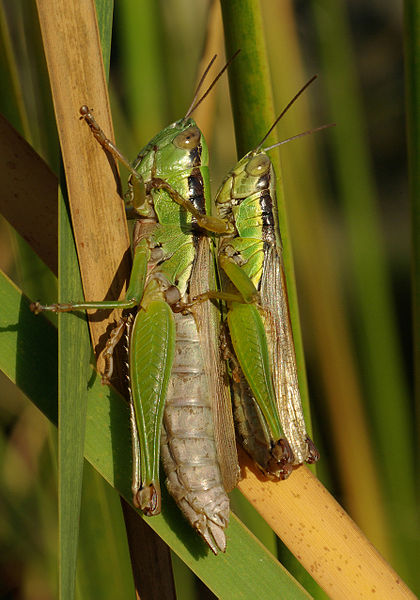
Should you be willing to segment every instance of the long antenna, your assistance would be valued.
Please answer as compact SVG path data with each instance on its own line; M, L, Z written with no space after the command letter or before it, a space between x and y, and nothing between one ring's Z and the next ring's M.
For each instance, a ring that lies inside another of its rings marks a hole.
M204 72L198 84L192 101L190 106L184 119L187 119L190 114L191 114L192 110L192 108L197 99L200 90L204 81L204 80L208 73L217 56L217 54L215 54L212 58Z
M286 106L265 135L255 150L256 152L260 150L264 142L270 134L280 120L297 99L303 92L318 76L314 75L297 93Z
M329 123L331 124L326 124L322 126L300 133L294 136L290 137L271 146L263 149L266 152L274 148L299 138L310 134L315 133L324 129L336 126L336 123ZM259 150L260 148L261 144L258 148Z
M227 62L215 78L207 90L196 103L195 101L197 94L195 95L194 100L192 104L185 115L184 120L186 120L192 113L201 103L207 96L214 86L218 80L234 59L240 51L240 49L238 49ZM205 73L201 79L198 89L201 85L202 81L207 73L215 57L214 57L209 65L206 70Z

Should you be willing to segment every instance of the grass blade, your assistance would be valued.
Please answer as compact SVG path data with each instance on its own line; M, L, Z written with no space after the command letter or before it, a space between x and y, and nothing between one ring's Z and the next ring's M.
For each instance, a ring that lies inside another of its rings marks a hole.
M244 458L247 470L240 487L251 501L256 499L258 509L305 564L319 583L326 587L331 598L352 597L359 589L374 590L380 598L414 598L404 583L374 549L335 501L307 469L302 468L280 486L272 482L261 482ZM148 519L148 523L209 587L219 597L236 598L262 595L266 598L278 598L280 588L284 598L308 597L302 588L233 516L228 531L228 550L226 555L215 557L204 551L204 543L179 516L179 512L165 492L162 515ZM34 392L32 399L49 418L56 419L55 393L54 378L47 380L42 376L42 362L50 363L50 350L46 345L54 329L42 315L36 317L28 310L28 302L8 279L2 275L0 279L0 300L4 309L0 314L0 329L2 336L0 367L12 381L30 365L39 368L41 387L29 388L30 378L19 378L26 390ZM124 401L113 389L102 386L92 372L89 380L85 450L85 456L100 473L126 499L131 498L130 481L130 442L127 436L128 409ZM318 569L310 569L315 563Z
M77 590L80 600L90 600L98 596L103 600L115 598L117 588L120 598L132 598L134 587L124 523L118 493L108 485L90 464L86 462L84 469L81 516L80 521L80 537L77 573ZM98 552L99 547L104 550Z
M225 598L241 598L262 593L265 598L276 599L281 588L284 598L308 598L306 592L260 544L233 515L228 531L228 550L226 555L215 557L207 551L205 545L187 523L180 518L179 512L168 494L164 491L162 515L148 519L148 523L217 596ZM0 276L0 300L4 309L0 314L1 349L0 354L0 367L12 381L18 380L23 390L53 423L57 423L57 415L54 358L55 329L42 315L36 316L29 311L28 302L5 276ZM86 381L88 400L85 446L85 456L109 483L114 486L123 497L131 500L131 454L130 441L127 435L128 417L128 406L115 390L102 386L93 369Z

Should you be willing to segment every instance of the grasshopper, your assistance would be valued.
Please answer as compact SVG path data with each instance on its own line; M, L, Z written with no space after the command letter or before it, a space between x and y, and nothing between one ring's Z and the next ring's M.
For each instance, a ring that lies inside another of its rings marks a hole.
M298 93L287 106L255 149L245 155L229 173L218 190L215 201L218 216L230 222L234 231L219 236L218 263L221 269L222 292L210 291L193 300L201 302L211 298L225 299L228 305L227 322L230 338L224 344L232 364L232 385L235 419L239 438L244 448L268 478L286 479L295 467L305 462L312 463L319 459L318 451L307 433L301 404L292 331L289 314L286 283L282 255L282 245L276 209L275 172L267 151L285 142L266 148L262 147L265 140L280 119L297 98L315 78L314 76ZM290 138L291 139L328 127L327 125ZM230 343L234 350L229 350Z
M205 71L186 116L162 130L141 151L131 164L104 134L86 105L79 111L101 145L129 169L129 210L136 218L133 234L133 265L125 301L82 302L45 306L35 303L32 310L73 311L83 309L136 309L136 314L122 317L107 342L105 352L107 368L102 380L107 383L112 375L113 350L125 331L128 339L130 391L130 419L133 453L133 504L148 516L160 513L159 459L161 451L169 491L193 527L199 532L215 554L226 547L224 530L229 520L229 500L226 492L235 487L239 474L228 386L218 346L219 312L210 303L188 307L190 299L215 285L214 260L211 237L204 232L227 233L231 228L224 219L210 215L210 192L207 147L203 135L190 115L203 100L229 64L225 65L203 96L197 101L199 90L216 56Z

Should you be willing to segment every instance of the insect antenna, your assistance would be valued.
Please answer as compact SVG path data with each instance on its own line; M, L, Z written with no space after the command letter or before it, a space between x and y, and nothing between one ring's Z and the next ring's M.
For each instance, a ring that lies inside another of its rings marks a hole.
M212 58L205 70L197 86L193 99L184 119L185 121L191 113L198 96L200 90L204 81L204 80L217 56L217 54L215 54Z
M304 91L318 76L314 75L297 93L290 101L277 118L272 125L259 144L255 150L257 153L261 148L264 142L273 130L277 124L284 115L293 104Z
M269 147L263 148L263 151L266 152L274 148L304 136L315 133L324 129L336 126L336 123L329 123L331 124L326 124L313 129L308 130L288 138L282 141L276 143ZM258 149L260 149L260 145Z
M196 101L197 95L203 81L209 69L213 62L216 57L216 54L213 58L202 77L199 84L193 101L184 118L184 122L192 113L202 102L207 96L214 86L218 80L234 59L240 51L240 49L238 49L227 62L215 78L206 91L201 97L198 101Z

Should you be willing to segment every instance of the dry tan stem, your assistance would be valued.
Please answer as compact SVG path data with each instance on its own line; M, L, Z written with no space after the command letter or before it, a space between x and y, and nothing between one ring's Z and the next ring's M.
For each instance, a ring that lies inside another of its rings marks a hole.
M415 597L395 572L376 550L369 541L317 478L304 466L298 468L286 481L280 482L263 481L248 457L241 450L240 459L244 476L238 487L306 569L331 598L347 600L351 598L374 598L384 600L392 600Z
M68 2L61 0L39 0L37 3L62 152L74 230L86 300L116 299L121 293L129 268L128 254L129 240L123 204L117 190L117 184L104 151L93 137L86 123L79 119L79 108L85 104L94 110L95 117L109 137L113 137L112 125L94 4L93 2ZM95 348L106 327L108 321L90 322L92 339Z

